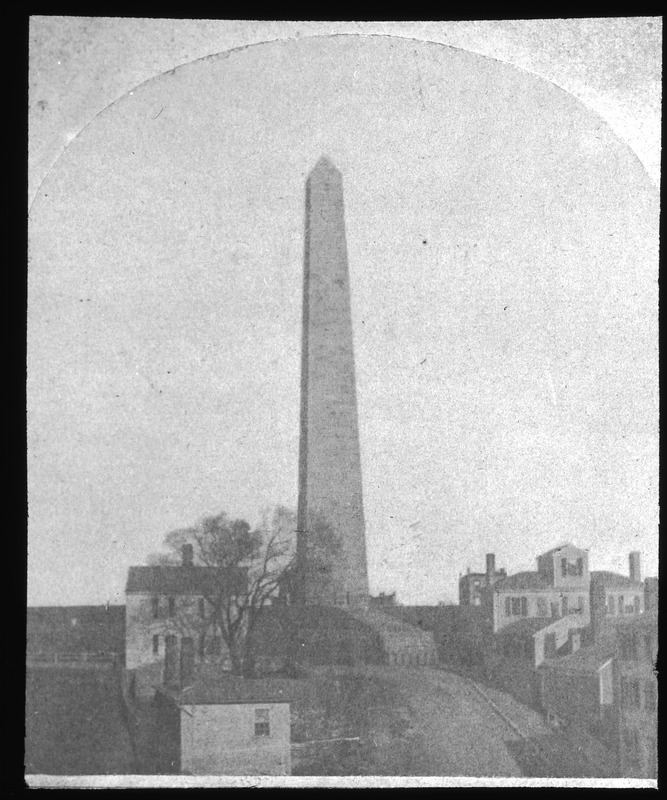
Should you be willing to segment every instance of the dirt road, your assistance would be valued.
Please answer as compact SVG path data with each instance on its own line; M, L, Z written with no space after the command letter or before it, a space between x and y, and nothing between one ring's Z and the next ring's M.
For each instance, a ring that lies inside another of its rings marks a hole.
M495 712L470 681L456 674L430 668L370 667L384 681L394 684L404 699L410 715L410 728L407 733L411 743L410 773L414 775L481 776L522 776L523 772L506 745L521 739ZM504 695L503 712L520 726L521 730L531 736L550 735L550 730L539 714Z

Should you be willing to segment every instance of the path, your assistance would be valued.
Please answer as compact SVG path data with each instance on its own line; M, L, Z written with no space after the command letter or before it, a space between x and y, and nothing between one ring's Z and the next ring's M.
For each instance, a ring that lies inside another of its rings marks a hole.
M522 737L500 717L471 681L456 674L433 668L368 667L384 680L395 685L405 699L411 718L412 759L411 773L415 775L466 776L497 776L518 777L524 774L506 744L521 741ZM523 733L530 736L549 736L551 731L540 715L504 694L502 712L517 724Z

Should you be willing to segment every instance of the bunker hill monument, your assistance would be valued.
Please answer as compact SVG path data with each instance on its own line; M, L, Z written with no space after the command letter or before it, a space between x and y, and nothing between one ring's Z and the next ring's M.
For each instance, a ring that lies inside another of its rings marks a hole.
M299 565L295 608L304 656L316 662L423 664L434 663L437 658L432 634L369 607L369 595L350 295L350 289L345 228L342 175L329 159L321 157L309 175L306 184L299 478L297 553Z
M342 175L326 157L321 157L310 173L306 186L299 477L298 522L298 552L302 564L307 564L313 551L317 551L317 569L302 569L301 600L310 605L336 605L367 607L369 593L368 582L351 312L349 276L345 230ZM329 544L321 540L329 536Z

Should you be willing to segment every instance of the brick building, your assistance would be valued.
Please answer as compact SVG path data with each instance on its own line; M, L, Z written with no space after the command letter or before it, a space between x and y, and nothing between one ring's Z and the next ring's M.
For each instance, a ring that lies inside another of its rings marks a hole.
M628 617L615 627L617 643L617 662L619 693L619 752L623 777L652 778L657 777L657 747L658 695L657 676L655 670L658 642L658 621L656 612L651 612L639 617Z
M618 689L614 661L616 654L615 636L612 629L594 643L568 655L546 659L540 666L540 703L550 722L559 727L566 727L573 724L593 734L615 751L617 747L618 707Z
M469 567L466 574L459 579L459 605L464 605L481 606L484 594L484 590L490 586L497 580L506 576L506 570L503 568L497 571L495 568L495 555L490 553L486 555L486 572L482 573L472 573Z
M591 576L591 609L592 625L594 629L598 628L602 620L614 624L627 618L643 614L645 607L645 586L641 579L640 556L639 552L630 552L629 557L629 572L627 576L618 573L607 571L592 571Z

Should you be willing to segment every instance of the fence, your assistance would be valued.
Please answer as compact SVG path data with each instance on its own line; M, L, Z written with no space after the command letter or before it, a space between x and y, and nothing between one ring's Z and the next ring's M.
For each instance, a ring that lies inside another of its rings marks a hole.
M36 653L27 653L26 658L27 666L72 666L95 665L112 665L117 662L118 654L107 652L79 652L49 653L40 652Z

